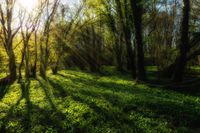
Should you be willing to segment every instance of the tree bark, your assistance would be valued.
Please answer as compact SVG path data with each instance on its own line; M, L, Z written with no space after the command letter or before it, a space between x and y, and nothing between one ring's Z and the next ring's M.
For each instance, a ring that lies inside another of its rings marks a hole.
M13 11L15 2L13 1L6 1L5 11L3 11L1 3L0 6L0 20L1 26L3 33L2 31L3 41L4 39L3 44L9 59L8 61L9 63L9 68L10 78L13 82L14 81L17 79L16 64L15 55L13 49L13 38L15 37L19 30L19 27L15 30L12 29Z
M26 47L25 62L25 76L28 81L30 77L30 72L29 59L30 50L29 49L28 41L27 40L26 44L27 42Z
M47 5L47 13L50 13L48 14L47 14L47 18L44 26L43 37L41 38L40 45L40 53L41 51L40 56L40 74L45 80L46 78L46 72L48 65L49 56L50 52L49 39L50 30L50 26L53 20L56 13L57 8L59 4L60 0L54 0L54 2L52 4L51 10L49 10L49 8L50 4L48 0L46 7Z
M19 73L18 82L20 82L22 78L22 74L21 70L22 72L22 67L24 63L24 59L26 50L25 49L25 45L22 52L22 54L21 61L19 66L19 70L18 68Z
M37 39L37 29L34 34L35 40L34 45L35 53L35 57L34 64L31 68L32 77L35 78L36 78L37 66L38 52Z
M190 0L183 0L184 5L183 8L183 15L181 27L181 36L180 45L178 46L180 46L179 50L180 48L180 53L178 54L180 54L176 60L177 64L176 63L176 67L174 71L173 77L172 77L174 82L179 82L183 80L183 79L185 68L187 64L187 54L189 46L189 26L190 10Z
M124 7L122 6L123 4L118 0L116 0L118 15L119 13L120 24L122 29L124 33L124 37L126 45L127 53L127 69L132 71L132 76L135 78L136 73L135 66L134 54L132 45L131 40L131 35L130 26L128 20L129 19L128 16L129 16L128 13L127 1L125 0L124 5ZM125 11L124 16L123 13L123 8Z
M12 81L16 80L17 79L16 66L15 56L13 50L10 50L9 59L9 65L10 77Z
M133 20L135 32L136 48L136 80L139 81L144 81L146 78L146 73L144 65L144 56L143 45L142 28L142 2L139 0L131 0L131 5L134 19L133 17Z

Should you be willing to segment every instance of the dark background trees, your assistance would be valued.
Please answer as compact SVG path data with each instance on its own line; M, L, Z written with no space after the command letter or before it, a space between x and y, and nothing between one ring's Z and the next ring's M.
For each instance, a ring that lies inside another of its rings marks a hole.
M20 70L25 69L27 79L32 73L36 78L36 73L39 69L42 77L46 78L46 70L51 69L56 74L59 69L65 69L73 67L77 67L84 70L89 70L93 72L101 72L101 68L105 66L116 66L117 70L121 72L131 72L133 78L139 81L144 81L147 77L145 67L150 65L157 66L164 77L170 78L174 81L183 81L187 68L192 64L198 64L199 46L199 11L198 7L199 3L197 0L188 0L183 2L175 0L136 1L124 0L98 0L92 1L90 0L78 2L77 5L71 6L58 0L53 2L48 0L42 1L37 6L34 14L22 16L25 11L21 10L20 14L12 13L15 11L16 1L12 0L6 0L1 3L1 42L8 57L9 70L10 76L14 81L17 77L18 72L15 70L19 67L19 78L23 77ZM21 57L14 57L19 54L19 49L23 49ZM17 41L12 40L24 40L17 45ZM18 18L21 14L21 20ZM18 22L13 22L19 19ZM36 16L35 18L29 16ZM24 69L22 66L25 65ZM21 37L19 36L21 32Z

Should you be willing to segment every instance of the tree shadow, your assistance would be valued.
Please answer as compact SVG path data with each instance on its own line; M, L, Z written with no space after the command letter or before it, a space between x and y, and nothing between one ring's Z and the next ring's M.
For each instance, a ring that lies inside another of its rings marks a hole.
M185 99L184 104L179 103L181 99L175 97L177 96L171 97L165 95L174 95L172 91L170 94L162 94L158 92L152 93L151 89L145 90L132 85L121 85L117 83L111 82L101 82L95 81L91 79L84 79L77 77L72 77L58 74L63 78L68 78L74 82L74 84L81 83L85 85L85 87L90 86L97 86L102 89L108 90L112 90L114 92L125 93L123 94L129 93L133 95L139 94L142 97L134 98L132 100L124 102L119 95L116 95L111 93L107 93L99 91L95 91L87 89L83 89L81 85L75 93L69 93L67 94L72 97L76 101L87 105L91 108L98 114L102 116L106 119L113 121L119 121L122 123L127 123L136 128L137 130L137 125L134 125L134 123L128 119L122 119L122 117L117 117L123 115L123 113L128 114L132 112L136 112L143 117L151 118L153 116L148 112L153 112L156 118L163 117L167 121L168 121L172 129L180 128L183 127L187 129L187 131L195 130L199 130L200 116L200 110L197 108L199 105L193 101ZM120 109L124 112L114 112L111 110L106 110L97 106L92 100L88 100L87 97L96 99L97 98L105 99L114 106L116 106ZM61 84L60 86L60 80L54 79L49 83L56 89L64 91L68 91L66 88L65 90ZM138 127L138 131L142 131L140 130ZM79 93L78 96L76 93Z
M62 97L66 97L67 95L67 93L66 92L60 84L56 84L52 79L48 78L48 80L51 86L55 88L53 89L57 89L59 91L55 92L54 90L55 93L54 94L59 97L61 96Z
M30 83L31 83L29 79L27 82L23 83L21 83L22 94L24 98L26 101L26 108L27 112L26 114L24 126L26 131L29 132L31 132L31 122L30 118L31 116L31 110L32 106L31 106L32 104L30 100Z
M50 89L48 85L49 85L48 81L46 80L40 79L42 78L37 78L37 80L41 86L41 87L43 90L50 105L51 105L52 109L56 111L57 110L55 105L52 99L48 89Z
M81 103L88 106L89 107L98 114L99 119L103 120L103 121L108 123L112 123L111 125L114 127L120 127L121 124L124 124L129 126L130 127L134 128L135 131L139 132L143 132L143 130L138 127L137 126L134 122L129 120L128 117L124 116L127 115L122 112L114 110L108 110L104 108L102 108L96 105L92 100L93 99L88 100L87 97L99 98L98 97L99 94L95 94L94 92L78 89L80 90L71 92L73 91L66 90L60 85L58 81L53 80L49 78L50 84L54 89L60 91L60 94L63 93L64 90L66 94L67 92L69 96L72 97L73 100L79 103ZM119 101L120 101L120 97L118 97L114 95L104 94L102 92L102 95L108 102L112 104L112 102L116 100ZM96 127L99 123L99 121L98 120L91 124L94 124ZM115 104L116 106L118 105L116 104ZM81 95L76 95L79 94ZM113 101L110 100L112 99Z
M80 77L72 77L62 74L59 73L57 76L59 76L63 78L70 79L75 85L79 83L81 83L85 85L93 86L103 89L108 89L112 91L124 92L129 93L133 93L137 90L132 88L136 88L135 87L133 84L129 85L126 84L126 85L113 82L109 81L110 82L104 81L98 81L98 78L93 77L95 78L92 79L84 79Z
M181 83L164 82L164 81L160 79L154 80L150 80L144 83L146 85L153 89L154 88L159 88L165 90L169 90L182 94L192 96L199 97L200 95L200 87L199 89L200 83L200 78L196 78L194 79L187 79Z
M10 85L14 82L12 81L11 80L9 76L6 77L1 79L0 80L0 101L2 99L9 90Z
M9 90L10 85L1 85L0 83L0 100L3 99L6 94Z
M31 103L29 94L30 82L31 81L20 82L21 88L20 86L21 92L21 96L14 105L13 104L7 112L7 115L2 119L3 123L4 123L0 130L0 131L5 132L6 132L6 126L9 121L9 119L13 118L15 114L14 115L14 110L20 103L24 98L26 102L26 114L23 115L23 118L24 116L22 123L21 121L21 125L23 125L24 129L26 132L30 132L31 125L30 118Z
M44 118L48 120L41 120L45 123L41 123L41 125L44 125L46 122L47 126L48 126L52 125L56 130L56 131L61 132L65 132L66 130L67 129L63 129L61 121L63 120L67 120L65 114L64 114L58 110L57 109L57 108L52 99L52 96L54 96L49 93L49 91L51 86L49 86L50 84L48 79L45 80L40 78L37 78L37 80L39 83L44 92L49 104L50 104L52 110L47 111L49 110L40 109L42 108L36 106L35 104L34 108L38 109L36 110L41 110L39 111L42 115L43 113ZM53 113L53 118L51 117L50 117ZM57 118L54 118L55 116ZM62 95L63 97L63 94Z
M6 116L0 121L4 123L2 124L0 128L0 132L4 133L7 132L17 132L17 131L19 127L16 127L13 129L8 128L8 124L12 121L19 121L18 126L19 126L24 129L21 131L28 133L32 132L32 130L40 130L37 132L45 132L47 131L49 127L54 129L59 132L64 132L65 130L63 129L61 121L67 120L65 115L61 112L57 110L56 109L55 105L52 105L52 110L44 109L32 103L30 97L30 85L31 81L25 81L27 82L22 82L20 83L21 87L20 86L21 91L21 95L14 105L13 104L7 112ZM45 87L42 83L43 87L42 85L43 88L48 101L49 101L49 104L53 104L53 102L48 94L48 88L45 88ZM18 108L20 104L23 99L25 100L25 106L22 105L22 107ZM39 128L36 127L38 126Z

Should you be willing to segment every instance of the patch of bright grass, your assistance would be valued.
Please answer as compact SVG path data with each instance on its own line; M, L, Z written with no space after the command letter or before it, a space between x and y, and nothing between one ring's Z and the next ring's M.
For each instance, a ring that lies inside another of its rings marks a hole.
M104 133L106 132L115 133L148 132L157 133L155 132L171 133L178 132L182 133L187 132L200 132L200 98L196 96L190 96L171 91L163 90L159 88L151 88L145 85L139 84L136 85L132 80L130 75L123 75L119 73L115 73L110 70L105 70L105 73L109 72L112 74L92 74L75 70L70 70L66 71L62 71L57 75L53 75L49 74L47 82L40 77L36 80L32 80L29 82L25 82L20 84L16 83L8 87L5 95L2 95L0 101L0 132L10 131L11 132L88 132L94 133L100 132Z

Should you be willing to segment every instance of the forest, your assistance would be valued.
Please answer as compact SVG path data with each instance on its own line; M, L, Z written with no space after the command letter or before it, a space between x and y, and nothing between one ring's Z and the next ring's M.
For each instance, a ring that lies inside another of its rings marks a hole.
M200 11L200 0L0 0L0 133L84 133L200 133Z

